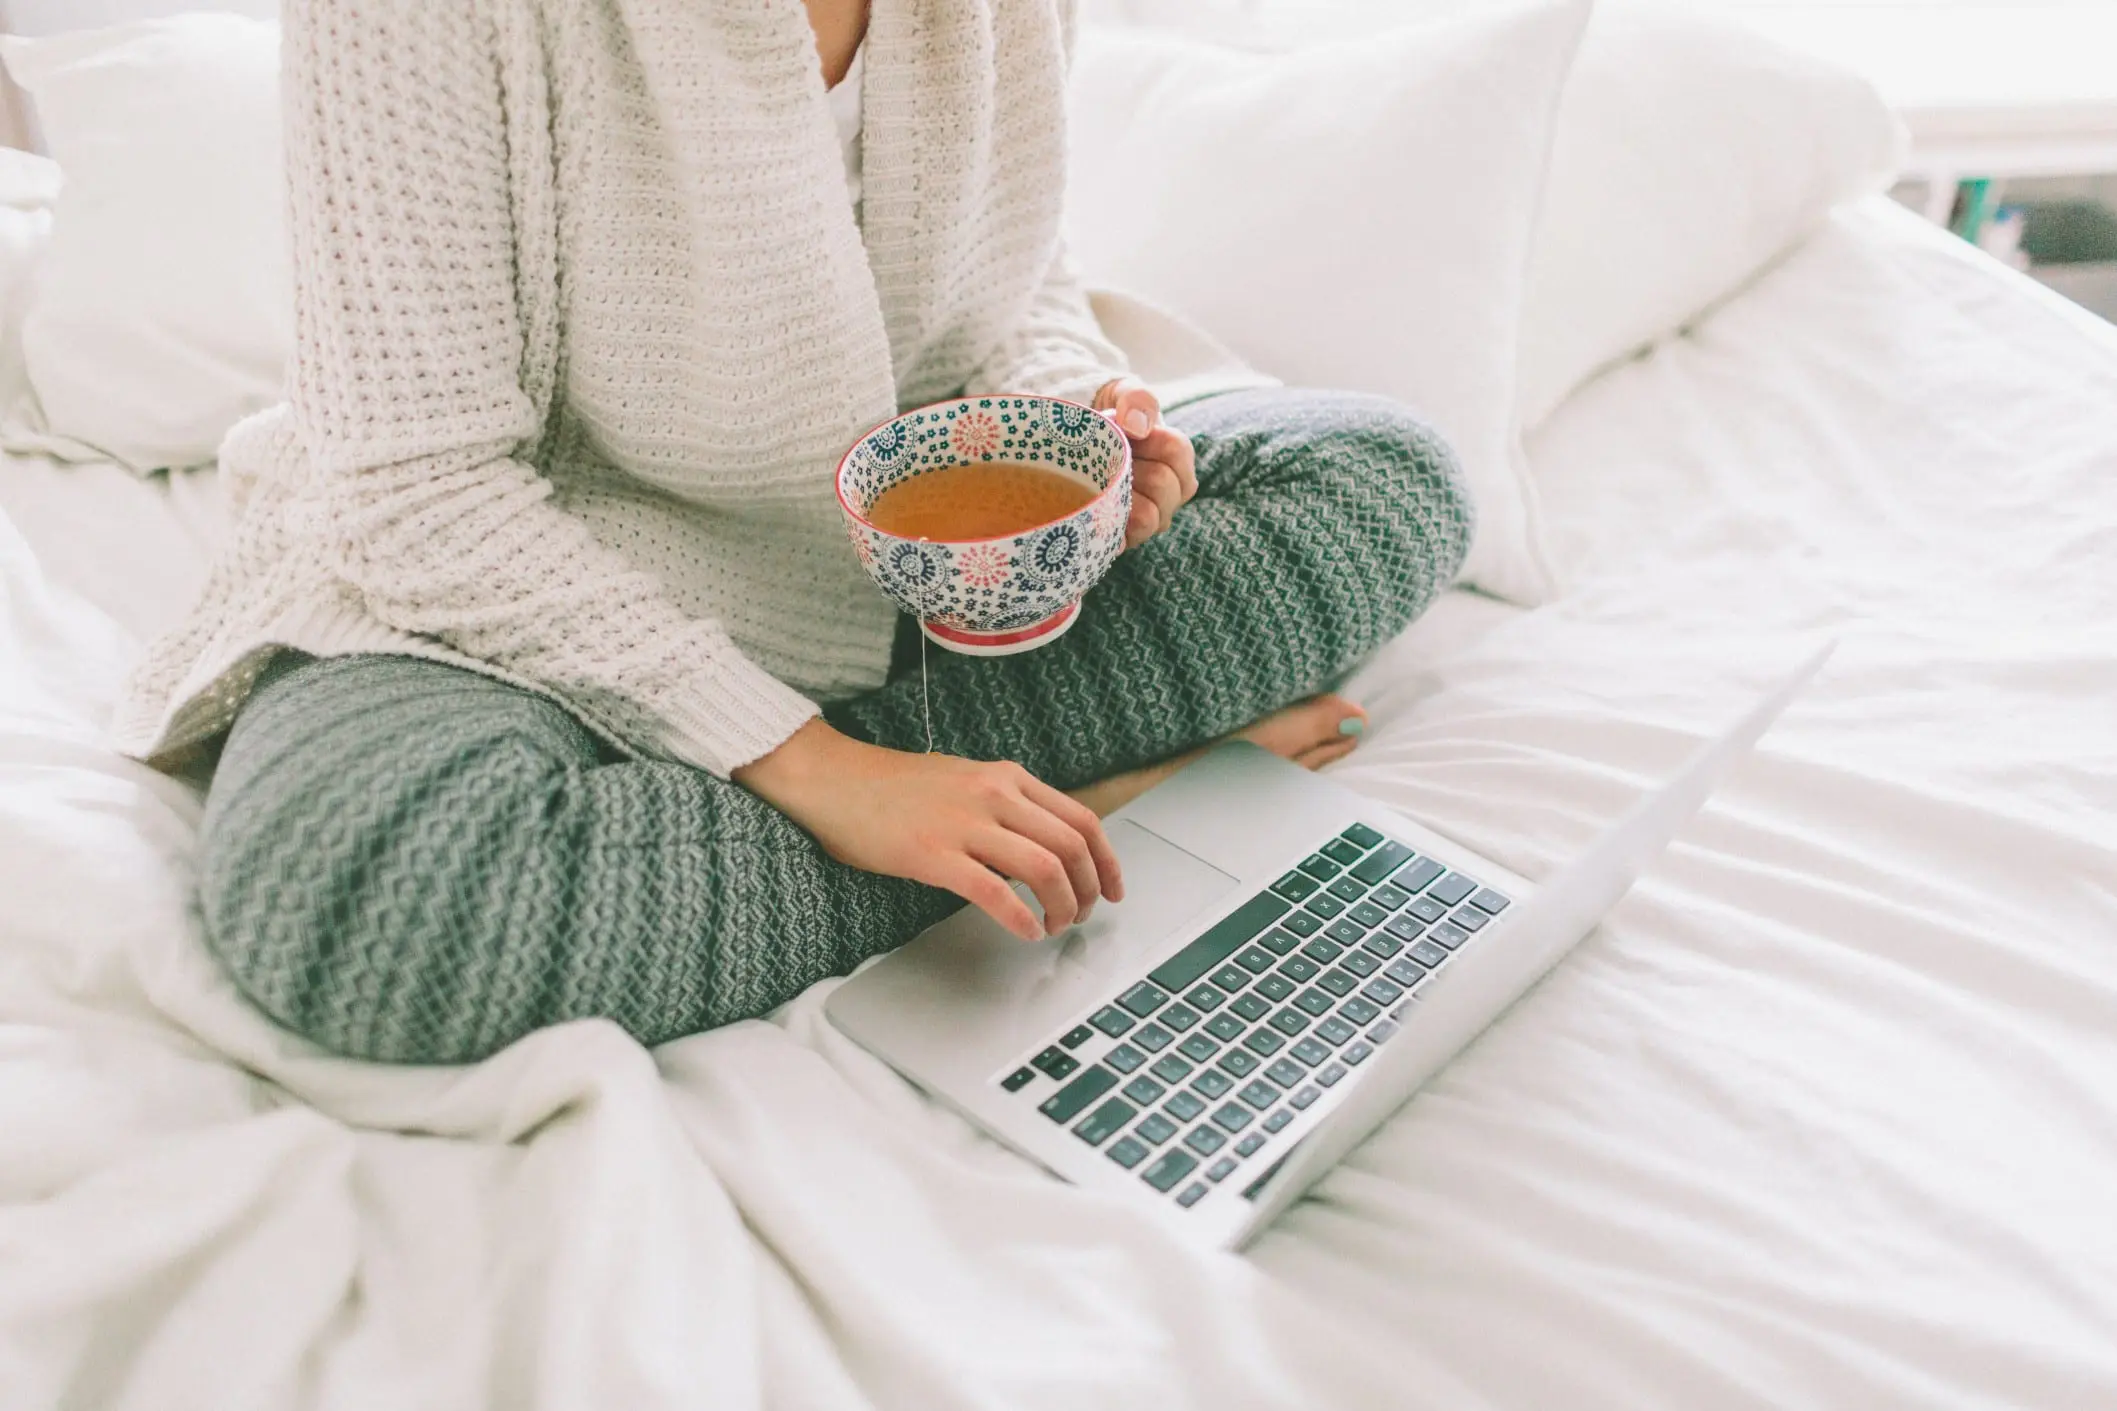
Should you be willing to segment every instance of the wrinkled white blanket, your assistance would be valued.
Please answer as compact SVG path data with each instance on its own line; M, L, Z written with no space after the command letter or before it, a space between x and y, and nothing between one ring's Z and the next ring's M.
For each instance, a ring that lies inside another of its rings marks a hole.
M1871 211L1845 218L1682 341L1602 379L1553 419L1531 451L1573 585L1558 603L1528 615L1455 594L1359 678L1378 725L1342 777L1531 876L1559 861L1820 629L1844 634L1838 657L1732 784L1604 928L1245 1258L1185 1254L1124 1210L1051 1181L928 1104L825 1025L819 986L781 1015L646 1052L594 1023L547 1032L470 1071L399 1071L323 1059L271 1030L230 993L199 946L186 892L199 806L187 788L109 755L96 731L136 637L46 574L21 536L0 521L0 1407L1022 1407L1137 1406L1998 1407L2117 1405L2117 901L2117 341L1925 236Z

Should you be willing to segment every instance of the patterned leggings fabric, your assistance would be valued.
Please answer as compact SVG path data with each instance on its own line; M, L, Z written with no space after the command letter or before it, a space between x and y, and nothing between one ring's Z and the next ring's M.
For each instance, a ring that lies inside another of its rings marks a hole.
M836 864L797 825L740 787L678 763L620 759L552 701L476 673L410 657L282 658L232 727L207 802L200 894L208 941L243 992L276 1020L336 1052L380 1061L471 1062L556 1021L604 1016L650 1044L765 1013L816 981L898 945L961 904L951 894ZM1208 398L1169 415L1196 443L1201 491L1167 532L1118 560L1066 637L1035 652L999 660L928 654L936 748L966 757L1015 760L1062 789L1079 786L1214 740L1323 687L1412 620L1450 580L1468 548L1471 510L1447 445L1398 405L1350 394L1258 390ZM826 711L837 729L892 748L925 748L916 638L905 633L890 684Z

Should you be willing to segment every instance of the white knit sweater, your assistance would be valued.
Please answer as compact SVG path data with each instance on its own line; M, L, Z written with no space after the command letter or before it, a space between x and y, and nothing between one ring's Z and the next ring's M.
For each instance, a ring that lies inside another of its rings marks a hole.
M857 220L802 0L291 0L285 9L286 142L297 277L297 346L288 403L237 426L222 453L241 522L187 625L152 649L114 725L121 748L166 757L225 728L276 644L320 654L403 651L474 667L549 692L620 744L724 773L774 748L829 698L882 683L893 611L862 574L840 528L831 475L842 449L878 419L960 389L1021 389L1085 399L1123 366L1092 320L1057 240L1064 173L1063 69L1073 0L873 0L863 67L863 204Z

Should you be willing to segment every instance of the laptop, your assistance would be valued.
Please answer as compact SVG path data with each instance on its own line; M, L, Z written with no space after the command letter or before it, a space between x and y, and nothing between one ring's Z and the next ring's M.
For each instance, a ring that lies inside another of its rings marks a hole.
M1025 943L967 907L837 988L825 1008L838 1027L931 1094L1060 1177L1140 1204L1186 1239L1213 1248L1242 1248L1558 962L1625 893L1828 658L1824 646L1565 867L1535 884L1373 801L1246 743L1223 744L1104 821L1127 881L1125 902L1099 904L1089 922L1038 943Z

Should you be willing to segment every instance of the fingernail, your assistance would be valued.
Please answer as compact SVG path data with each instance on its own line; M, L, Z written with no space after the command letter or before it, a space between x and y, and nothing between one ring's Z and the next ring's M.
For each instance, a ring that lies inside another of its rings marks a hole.
M1147 413L1143 410L1135 408L1124 415L1124 428L1133 437L1144 437L1151 429L1152 423Z
M1366 725L1365 719L1355 716L1342 719L1339 726L1339 732L1342 736L1355 737L1363 735Z

